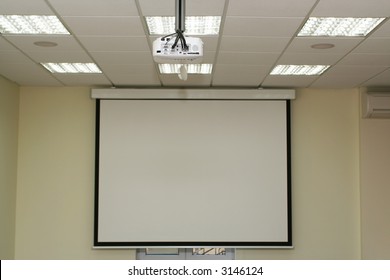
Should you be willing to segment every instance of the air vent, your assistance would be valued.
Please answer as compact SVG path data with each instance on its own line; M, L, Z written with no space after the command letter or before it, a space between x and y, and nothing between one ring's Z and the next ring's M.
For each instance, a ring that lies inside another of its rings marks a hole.
M390 118L390 92L370 92L363 95L362 110L363 108L363 117L366 118Z

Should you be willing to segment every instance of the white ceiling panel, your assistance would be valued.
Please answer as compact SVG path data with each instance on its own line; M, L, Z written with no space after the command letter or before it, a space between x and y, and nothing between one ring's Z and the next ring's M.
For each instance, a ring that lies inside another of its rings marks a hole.
M288 65L298 65L302 64L307 65L332 65L341 59L344 55L343 53L336 54L322 53L284 53L280 58L277 63L277 64Z
M17 15L52 15L54 14L50 7L42 0L0 0L0 14L7 15L12 15L16 14Z
M298 27L302 24L303 18L267 18L245 17L227 17L225 22L223 34L225 36L242 36L265 37L291 37L295 34Z
M203 55L203 59L198 63L204 63L213 64L215 62L216 52L205 52Z
M65 62L74 63L88 63L93 62L93 61L86 52L82 51L28 51L27 50L26 54L37 63L51 62L56 63L61 63Z
M1 37L0 38L0 51L13 50L15 50L15 47L11 45L8 41Z
M224 36L221 41L220 51L241 52L259 52L268 53L277 52L281 53L286 47L290 40L290 37L280 38L272 38L266 37L262 38L258 37L248 37L228 36Z
M101 67L103 71L107 76L114 84L116 86L128 86L132 85L137 86L141 86L145 84L148 84L152 86L160 86L161 84L157 72L155 64L114 64L102 64Z
M66 86L106 86L108 87L112 85L110 81L102 74L54 74L54 76Z
M63 35L65 36L49 36L51 37L45 36L26 35L24 36L5 36L5 38L19 49L23 51L81 51L83 50L79 43L75 40L73 36ZM34 44L36 42L46 42L48 41L58 44L54 47L41 47Z
M8 51L0 51L0 63L1 65L6 64L25 64L34 63L29 58L18 51L16 50L12 50ZM1 66L0 70L2 68Z
M201 37L201 38L203 42L203 48L204 52L216 52L218 47L218 41L219 37L215 36L209 36L207 37Z
M113 76L112 81L113 82L115 86L122 87L135 87L133 86L141 87L147 84L152 87L156 87L161 86L161 83L157 74L151 72L146 75L144 74L124 75L126 74L115 74L115 76Z
M6 77L10 80L22 85L37 86L43 86L41 85L50 86L63 86L63 84L57 80L46 70L42 66L32 63L15 64L11 64L1 63L0 74Z
M376 65L377 66L386 66L390 67L390 54L379 54L357 53L352 53L354 54L350 54L343 59L339 62L339 65L344 66L349 65L370 66Z
M376 29L370 37L371 38L382 37L389 38L390 36L390 20L388 17L387 20L377 29ZM390 12L389 13L390 15Z
M198 87L196 86L205 87L209 87L211 84L211 75L190 74L188 75L188 79L185 81L179 79L178 75L174 74L163 74L165 75L161 75L161 79L164 86L171 86L192 87Z
M280 54L278 53L267 53L251 52L253 53L245 52L220 52L218 56L218 58L217 63L222 64L234 64L257 65L271 65L275 64Z
M309 53L327 54L331 53L340 54L345 54L349 52L354 49L357 45L364 40L361 38L336 38L322 37L318 38L300 37L295 37L286 50L286 53L300 53L304 52ZM312 46L319 44L333 44L335 47L328 49L320 49L312 48Z
M390 1L386 0L369 0L365 1L357 0L320 0L318 4L311 15L321 17L325 16L340 17L386 17L390 15Z
M330 75L326 77L322 77L311 84L312 87L319 88L351 88L359 86L360 84L366 80L364 77L359 77L348 75L344 76Z
M382 87L390 87L390 69L387 70L383 72L382 72L376 76L375 76L361 85L363 86Z
M374 53L386 54L390 54L390 37L386 38L374 38L365 40L365 41L356 48L353 52L356 53L369 53L376 54Z
M269 87L276 88L274 87L289 88L303 88L308 87L319 77L315 76L267 76L263 83L262 82L262 87Z
M115 52L138 51L144 51L149 50L149 46L147 40L145 36L131 37L127 37L97 36L93 36L89 37L80 36L78 38L83 46L91 52L96 52L100 51L109 52Z
M136 51L134 52L91 52L91 54L94 60L99 64L147 64L154 65L153 59L152 58L150 54L150 52Z
M366 66L357 67L353 66L335 66L330 69L324 73L321 77L312 84L313 87L336 88L341 88L355 87L360 85L372 77L378 75L378 73L382 73L387 67L382 67L374 66L376 67Z
M293 3L283 0L263 0L259 1L247 0L229 0L229 8L227 14L229 16L241 16L270 17L272 14L272 17L305 17L312 8L316 1L317 0L300 0Z
M223 14L225 4L225 0L190 0L186 2L186 16L219 16ZM160 1L152 0L139 0L140 7L143 15L146 16L175 16L175 0L158 0Z
M63 16L138 16L138 12L137 7L134 0L113 0L109 1L105 0L47 0L57 12Z
M64 17L63 19L65 23L69 26L71 31L77 36L120 36L139 36L144 35L144 30L139 17L125 17L121 16L109 17L91 17Z
M109 78L114 76L118 74L131 76L132 75L146 75L144 76L152 75L156 73L156 68L154 64L102 64L101 67L102 70Z
M241 65L221 64L217 64L215 71L214 77L212 82L214 86L234 86L251 87L255 87L259 86L261 82L270 70L271 66L267 66L255 65L257 66L249 65Z
M380 86L389 85L390 57L390 19L386 20L365 38L361 37L296 37L306 18L314 16L347 17L360 16L375 17L390 16L390 0L301 0L297 1L275 0L186 0L186 16L221 16L220 34L216 36L198 36L204 41L204 52L203 63L214 63L212 75L189 75L188 81L182 81L175 75L163 75L159 73L157 63L153 61L152 46L157 36L149 36L144 16L175 16L175 0L0 0L0 14L31 15L57 15L70 31L71 35L0 35L0 74L21 85L30 86L56 86L67 85L71 86L170 87L295 87L346 87L359 85ZM54 76L42 67L38 62L95 62L104 74L88 75L63 74ZM321 76L269 76L270 72L276 64L328 64L332 67ZM55 43L55 47L39 47L33 43L40 41ZM312 44L334 44L331 49L314 49Z

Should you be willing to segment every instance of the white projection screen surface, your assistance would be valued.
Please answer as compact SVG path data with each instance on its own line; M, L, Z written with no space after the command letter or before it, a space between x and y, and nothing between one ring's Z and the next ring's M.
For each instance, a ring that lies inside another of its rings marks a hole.
M161 247L168 246L185 247L208 246L243 247L275 247L291 246L291 190L290 165L289 100L123 100L97 99L95 219L94 247Z

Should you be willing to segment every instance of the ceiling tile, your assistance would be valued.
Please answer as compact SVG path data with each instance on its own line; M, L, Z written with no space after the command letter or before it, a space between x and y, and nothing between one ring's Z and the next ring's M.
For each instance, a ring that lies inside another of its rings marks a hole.
M15 15L13 14L20 15L53 15L54 13L46 3L42 0L1 0L0 3L0 13L4 15Z
M186 1L186 16L215 16L222 15L224 10L225 0L198 0L194 1ZM149 0L139 0L141 11L144 16L175 16L175 1L173 0L166 1L166 0L161 1Z
M390 66L390 53L388 54L379 54L359 53L352 53L347 56L340 61L339 64L340 65L344 66L349 65L370 66L374 65L381 66Z
M160 81L157 74L156 66L153 64L146 65L142 64L115 64L117 65L109 64L102 64L101 67L103 71L107 76L111 80L115 86L140 86L144 85L155 86L161 86Z
M364 86L369 86L382 87L390 87L390 69L387 69L387 70L381 73L367 81L362 85Z
M346 54L356 47L364 39L360 38L329 38L325 37L317 38L299 37L295 37L290 44L286 50L287 53L300 53L304 52L309 53L317 53L321 54L334 53L339 54L341 53ZM333 44L335 47L328 49L317 49L310 47L316 44Z
M86 52L82 51L31 51L27 51L26 54L37 63L49 62L58 63L68 62L71 63L88 63L93 62L91 58L88 56Z
M95 61L99 64L153 64L153 60L151 55L150 52L134 51L136 52L91 52L91 54Z
M222 64L234 64L257 65L273 65L279 57L279 53L266 53L250 52L252 53L246 52L220 52L218 56L218 58L217 63Z
M138 16L138 11L134 0L111 0L113 1L101 0L47 0L53 7L57 12L63 16Z
M74 38L73 36L67 36L69 35L61 36L36 36L32 35L18 36L13 35L11 36L6 36L7 40L8 40L18 48L23 51L82 51L82 48ZM52 42L58 45L54 47L41 47L34 44L35 42L39 42L41 41Z
M165 86L180 86L193 87L198 86L203 87L207 87L211 85L211 75L190 74L188 74L188 79L185 81L179 79L178 75L172 74L166 74L164 75L159 75L161 76L162 84Z
M64 84L64 85L69 86L112 86L112 83L102 74L54 74L54 76Z
M12 81L13 81L22 86L43 86L41 85L50 86L62 86L63 84L57 80L46 70L41 66L36 64L32 63L14 64L1 64L0 70L0 74Z
M142 74L127 75L121 74L116 74L112 79L114 86L119 87L130 87L139 86L141 87L146 85L151 86L161 86L161 82L158 78L157 74L151 72L147 74L148 75Z
M296 32L298 27L302 24L303 18L267 18L245 17L227 17L224 26L223 35L228 36L242 36L265 37L292 37Z
M0 36L0 51L7 51L16 50L14 46L11 45L8 41L4 39Z
M324 16L341 17L385 17L389 16L390 8L390 1L386 0L366 0L362 1L350 0L321 0L316 7L313 12L311 16L324 17Z
M353 76L337 76L329 75L331 76L324 77L317 80L313 83L311 85L312 87L323 88L352 88L357 87L366 79Z
M367 39L354 50L353 53L375 53L386 54L390 54L390 37L386 38L369 38Z
M32 62L29 58L19 51L15 50L10 50L12 51L0 51L0 65L3 66L5 66L2 64L16 64L20 65L23 63L27 64L32 63Z
M144 51L149 50L149 46L147 40L145 36L131 37L113 37L111 36L107 37L105 36L101 37L97 36L93 36L89 37L82 36L78 37L82 45L91 52L97 52L101 51L106 52L112 52L116 51L120 52L127 51Z
M198 63L204 63L213 64L215 61L216 52L204 52L202 60Z
M388 20L382 24L379 28L380 29L375 30L371 36L370 36L371 38L382 37L389 38L390 36L390 19L386 19ZM390 15L390 12L389 13Z
M121 16L109 17L89 17L64 17L63 19L65 23L69 26L72 33L77 36L139 36L144 35L144 31L139 17L125 17Z
M268 73L270 70L271 66L263 66L259 65L255 66L251 65L245 65L223 64L217 64L215 67L213 80L212 82L213 86L234 86L253 87L257 87Z
M202 36L204 37L200 37L203 42L203 51L206 52L215 52L217 51L218 41L218 37L216 36L207 36L209 37Z
M307 87L314 81L319 77L315 76L272 76L270 75L262 82L261 87L270 87L291 88L303 88Z
M284 0L264 0L260 1L246 0L229 0L229 8L227 14L229 16L247 16L268 17L272 14L272 17L305 17L314 5L316 2L316 0L303 0L295 1L292 5Z
M290 40L289 37L284 38L250 37L223 36L221 42L220 49L221 51L240 52L263 52L265 53L280 52L284 50Z
M204 43L204 54L203 63L214 63L213 75L191 75L187 81L182 81L175 75L160 75L153 59L151 49L155 36L150 37L145 27L144 16L175 16L175 0L54 0L0 0L0 10L2 14L26 14L57 15L73 34L69 36L40 36L12 35L0 36L0 74L23 85L73 85L159 87L203 87L216 86L258 87L262 83L262 87L341 87L361 85L380 86L388 85L390 62L390 18L383 22L368 38L296 37L298 30L309 16L364 16L373 17L390 16L390 0L301 0L297 1L275 0L186 0L186 16L217 15L222 16L222 28L219 36L200 36ZM37 62L96 62L103 71L104 75L52 75ZM289 64L332 64L331 68L319 77L281 76L269 76L270 69L278 63ZM45 48L34 45L35 41L51 41L59 44L52 48ZM311 48L312 44L333 43L333 48L324 50Z
M358 67L354 66L334 66L324 73L319 79L315 81L312 86L317 87L322 87L327 88L331 87L336 88L340 88L355 87L360 85L364 82L382 72L386 69L386 67L370 66L362 66Z
M101 68L104 73L109 77L113 76L117 74L128 75L151 75L156 72L156 68L154 64L100 64Z
M317 53L284 53L280 58L277 63L278 64L287 65L291 64L292 65L332 65L341 59L344 55L343 53L336 54L322 53L323 54Z

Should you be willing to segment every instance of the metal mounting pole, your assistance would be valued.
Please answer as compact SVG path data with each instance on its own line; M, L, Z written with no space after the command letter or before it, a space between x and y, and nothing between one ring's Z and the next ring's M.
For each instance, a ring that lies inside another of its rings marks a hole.
M183 32L185 31L185 0L176 0L175 11L176 11L175 24L175 30L179 30Z

